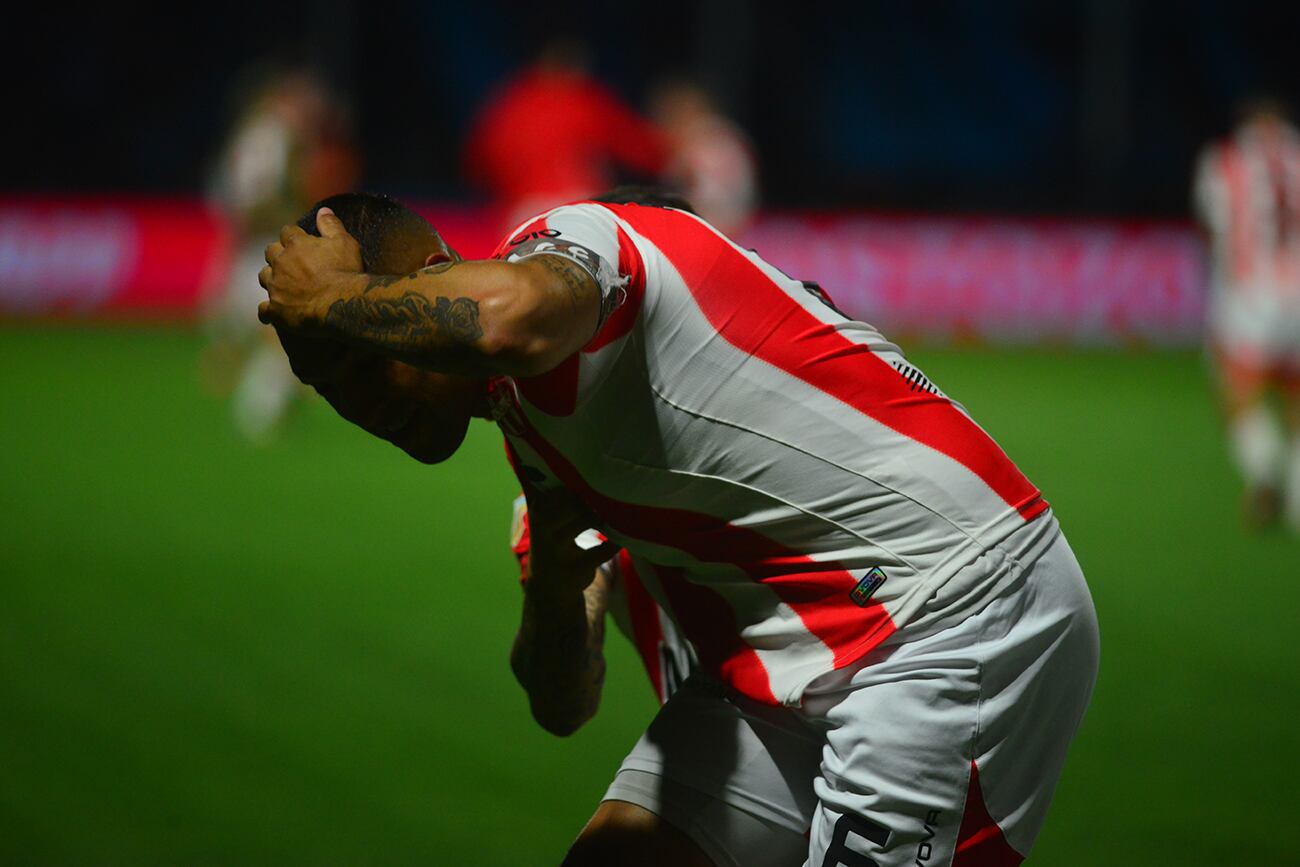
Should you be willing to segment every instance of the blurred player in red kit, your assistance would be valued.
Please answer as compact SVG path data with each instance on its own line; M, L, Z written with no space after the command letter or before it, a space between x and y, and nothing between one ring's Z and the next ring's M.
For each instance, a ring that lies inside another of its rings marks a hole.
M615 95L589 76L583 46L568 40L553 40L543 50L537 62L496 89L473 123L466 145L467 173L491 192L505 212L507 225L514 225L526 217L565 201L572 201L612 184L615 171L620 168L645 177L657 176L668 163L668 143L661 132L622 103Z
M1207 148L1200 160L1194 188L1195 208L1211 239L1212 276L1208 326L1211 354L1217 366L1233 456L1246 483L1245 513L1250 525L1265 526L1283 515L1292 528L1300 532L1300 135L1276 102L1260 101L1250 104L1239 127L1230 137ZM1275 398L1280 402L1281 419L1269 401Z
M389 200L349 195L303 218L319 237L291 225L266 252L260 319L275 326L296 368L344 417L426 462L454 454L473 415L492 418L502 430L533 519L522 620L511 661L539 722L558 734L574 730L593 713L604 671L592 587L602 563L622 558L690 647L696 665L630 752L564 864L679 865L1016 865L1032 847L1092 688L1099 656L1095 613L1081 571L1045 499L969 415L872 326L843 317L825 297L736 245L688 209L618 196L554 207L508 233L491 260L465 262L419 217Z

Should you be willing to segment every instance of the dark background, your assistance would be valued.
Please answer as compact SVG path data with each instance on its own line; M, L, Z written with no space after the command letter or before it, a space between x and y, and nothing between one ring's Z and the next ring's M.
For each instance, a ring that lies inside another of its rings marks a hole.
M496 82L526 61L549 35L577 36L591 45L597 76L637 105L657 77L678 72L698 75L751 135L760 158L765 199L769 205L1152 215L1183 215L1193 158L1206 139L1226 132L1239 99L1266 91L1296 102L1300 86L1294 63L1300 3L1092 0L917 3L767 3L725 0L542 4L491 2L436 3L285 0L277 3L176 4L120 3L76 11L60 5L6 12L9 36L1 63L10 127L0 165L0 190L197 192L231 118L231 91L252 62L269 58L312 60L346 94L354 112L368 189L460 201L479 195L461 179L460 144L469 118Z

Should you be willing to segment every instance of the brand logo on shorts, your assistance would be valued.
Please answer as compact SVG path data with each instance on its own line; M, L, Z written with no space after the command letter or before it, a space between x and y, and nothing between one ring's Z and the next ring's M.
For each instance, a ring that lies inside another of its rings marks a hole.
M850 592L850 597L853 602L860 607L865 607L870 601L874 593L886 581L886 575L880 567L874 567L864 575Z
M935 828L940 824L940 810L929 810L926 815L924 825L925 837L919 842L914 864L920 867L925 867L926 862L931 860L933 853L932 841L936 833Z

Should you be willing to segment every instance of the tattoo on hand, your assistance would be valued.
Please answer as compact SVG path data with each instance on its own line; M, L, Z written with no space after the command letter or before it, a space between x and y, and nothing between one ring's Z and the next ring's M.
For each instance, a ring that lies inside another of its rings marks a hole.
M344 332L367 339L389 342L403 342L441 334L455 343L471 344L483 335L479 319L478 301L467 297L450 298L438 296L431 300L419 292L407 292L397 299L374 299L361 296L336 300L330 307L325 318L327 324Z

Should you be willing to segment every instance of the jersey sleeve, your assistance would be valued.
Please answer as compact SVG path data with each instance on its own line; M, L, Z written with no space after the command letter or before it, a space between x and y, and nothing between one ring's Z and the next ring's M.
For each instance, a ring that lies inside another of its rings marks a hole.
M601 293L601 308L596 332L598 333L611 315L627 302L629 275L622 266L618 224L612 215L600 205L578 204L559 207L526 223L505 239L497 249L494 258L514 262L540 255L558 255L576 263L593 278Z

